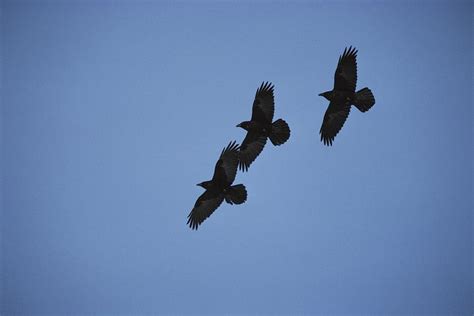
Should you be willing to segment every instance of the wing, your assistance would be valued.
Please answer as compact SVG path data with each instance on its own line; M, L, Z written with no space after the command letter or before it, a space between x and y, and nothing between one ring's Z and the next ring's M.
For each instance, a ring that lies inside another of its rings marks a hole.
M266 143L268 137L252 132L248 132L240 148L239 159L239 169L243 171L248 171L248 169L251 164L262 151Z
M222 194L212 194L210 191L206 190L197 200L193 208L189 214L187 223L192 230L197 230L198 226L212 214L220 205L223 202L224 198Z
M342 90L355 92L357 79L357 64L356 59L357 55L357 51L355 48L349 47L349 49L346 48L343 53L339 58L338 64L337 68L335 72L334 86L334 90Z
M273 118L274 114L274 86L268 82L264 83L262 82L261 86L257 89L252 109L252 116L251 121L267 122L272 123Z
M236 174L239 161L239 145L234 141L229 143L227 147L223 149L219 158L216 164L214 173L213 180L222 185L230 185L234 181Z
M325 145L331 145L335 137L341 129L345 122L350 112L350 104L346 103L342 105L337 104L331 101L328 108L326 111L320 131L321 139Z

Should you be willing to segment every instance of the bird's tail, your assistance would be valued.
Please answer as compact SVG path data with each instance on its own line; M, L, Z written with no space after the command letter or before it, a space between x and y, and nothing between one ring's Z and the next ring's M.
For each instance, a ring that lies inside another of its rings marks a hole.
M279 119L272 123L272 131L269 137L273 145L280 145L284 143L289 139L290 135L290 129L287 123L282 119Z
M375 99L373 95L371 90L366 87L356 92L354 101L354 105L362 112L365 112L369 110L375 103Z
M245 202L247 198L247 192L245 187L243 184L239 184L230 187L225 197L226 202L230 204L241 204Z

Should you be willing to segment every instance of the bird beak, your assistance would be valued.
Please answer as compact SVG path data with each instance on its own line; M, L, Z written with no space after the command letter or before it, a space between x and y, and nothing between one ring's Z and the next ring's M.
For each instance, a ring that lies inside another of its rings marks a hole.
M241 127L241 124L237 124L239 125L236 125L236 127Z
M323 96L323 93L320 93L319 96Z

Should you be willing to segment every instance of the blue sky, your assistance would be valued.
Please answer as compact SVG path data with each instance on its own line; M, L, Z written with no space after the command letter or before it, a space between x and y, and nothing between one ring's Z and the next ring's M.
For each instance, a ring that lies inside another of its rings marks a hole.
M472 147L472 2L451 1L437 2L352 1L324 2L137 2L115 1L45 2L1 1L2 133L1 314L250 314L473 314ZM276 118L286 119L293 133L287 143L276 148L269 143L247 173L239 173L235 182L247 185L248 201L240 206L223 205L195 232L186 227L186 218L202 189L195 184L210 179L220 151L231 140L243 141L245 133L234 125L250 118L253 97L262 80L275 83ZM322 146L318 133L328 102L317 94L330 89L338 57L349 44L358 47L358 88L371 87L377 102L367 114L354 109L332 147Z

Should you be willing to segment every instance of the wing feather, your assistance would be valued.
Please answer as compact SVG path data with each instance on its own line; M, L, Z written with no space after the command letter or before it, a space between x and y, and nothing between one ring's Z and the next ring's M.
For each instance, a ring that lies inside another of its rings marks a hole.
M335 72L334 82L334 90L341 90L355 92L357 80L357 63L356 59L358 51L354 47L345 48L343 54L339 58L337 68Z
M235 179L237 171L239 160L239 145L234 141L229 143L227 147L223 149L219 158L216 164L214 173L213 180L223 186L227 186L232 184Z
M258 134L253 132L248 132L241 146L239 154L239 169L243 171L248 171L248 169L251 164L257 157L262 151L267 141L267 137Z
M262 82L261 86L257 89L252 109L252 116L251 120L260 122L265 123L272 123L273 118L274 114L274 87L272 83L266 82Z
M326 111L320 131L321 139L325 145L332 145L333 141L335 137L341 129L345 122L350 112L350 104L346 103L341 105L334 102L330 102L328 109Z
M193 208L189 214L187 223L192 230L197 230L199 225L207 219L222 203L224 199L224 194L215 194L208 190L206 190L197 200Z

